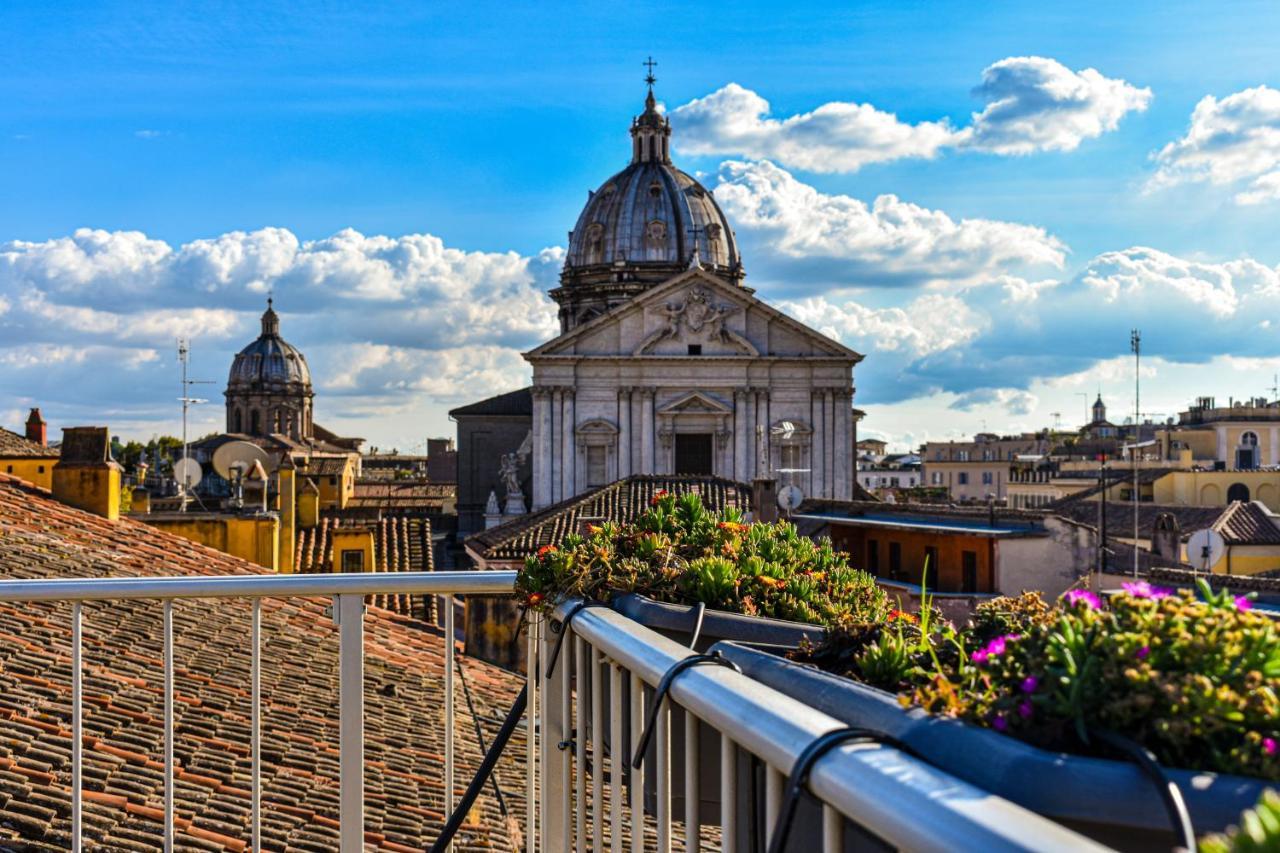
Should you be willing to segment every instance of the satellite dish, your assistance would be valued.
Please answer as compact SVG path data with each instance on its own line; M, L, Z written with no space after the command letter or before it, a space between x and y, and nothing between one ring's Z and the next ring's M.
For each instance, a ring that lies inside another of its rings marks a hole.
M193 458L184 458L177 461L174 465L174 477L178 485L188 490L193 489L202 481L202 466Z
M1219 562L1225 550L1225 542L1222 536L1212 529L1202 529L1192 534L1187 543L1187 560L1197 572L1208 572Z
M269 455L255 444L245 441L233 441L222 445L213 453L212 464L216 472L226 480L231 481L249 472L256 462L266 471L271 469Z
M787 485L778 490L777 497L777 502L780 508L789 512L795 509L803 502L804 498L803 492L796 485Z

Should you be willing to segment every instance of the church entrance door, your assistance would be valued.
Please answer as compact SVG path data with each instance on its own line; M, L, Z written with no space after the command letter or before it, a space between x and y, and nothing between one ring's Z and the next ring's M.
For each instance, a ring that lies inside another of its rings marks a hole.
M676 433L675 438L675 473L690 475L711 475L713 471L713 436L708 433Z

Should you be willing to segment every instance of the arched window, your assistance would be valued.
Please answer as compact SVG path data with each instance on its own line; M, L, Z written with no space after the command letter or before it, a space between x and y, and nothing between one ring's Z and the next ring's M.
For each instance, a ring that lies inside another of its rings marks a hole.
M243 432L243 413L239 408L233 409L232 424L232 432L237 433Z
M257 409L251 411L250 422L250 434L255 435L259 435L261 431L260 413Z
M1250 491L1247 485L1243 483L1235 483L1228 488L1227 495L1227 499L1228 503L1238 501L1247 503L1250 499Z
M1237 450L1236 468L1241 469L1250 469L1258 467L1260 463L1258 446L1259 442L1258 435L1251 431L1242 432Z
M585 254L584 263L589 264L597 264L603 262L603 226L597 222L588 226L585 242Z

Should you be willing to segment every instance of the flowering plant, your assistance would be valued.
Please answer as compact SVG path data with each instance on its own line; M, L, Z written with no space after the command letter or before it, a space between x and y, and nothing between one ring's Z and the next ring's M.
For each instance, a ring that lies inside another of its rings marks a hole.
M586 536L568 535L559 547L545 546L527 560L518 575L517 588L529 604L549 609L570 596L605 600L617 593L638 592L659 600L683 603L702 602L713 608L824 625L841 620L885 621L891 606L870 575L850 568L844 555L835 551L828 540L814 541L802 535L789 523L747 523L737 509L710 512L696 493L677 495L658 491L647 510L631 524L602 523L589 529Z

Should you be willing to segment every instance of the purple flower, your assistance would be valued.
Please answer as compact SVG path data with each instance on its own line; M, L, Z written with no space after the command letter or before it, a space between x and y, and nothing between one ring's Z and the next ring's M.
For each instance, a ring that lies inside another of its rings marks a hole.
M1274 756L1277 752L1278 746L1276 738L1270 737L1265 737L1262 741L1262 745L1264 753L1269 756Z
M1007 720L1003 714L996 714L992 720L992 727L996 730L1002 732L1006 731L1008 726Z
M1152 586L1148 581L1124 582L1121 587L1129 594L1137 598L1158 599L1168 597L1173 594L1173 591L1167 588L1156 586Z
M1021 691L1026 694L1031 694L1035 692L1038 687L1039 680L1036 676L1030 675L1023 679L1021 683Z
M1234 602L1237 609L1241 611L1250 611L1253 607L1252 601L1248 595L1243 595L1235 597Z
M1023 719L1027 719L1031 717L1033 713L1033 705L1029 699L1025 699L1018 705L1018 713Z
M1150 653L1150 648L1148 645L1144 645L1135 651L1135 656L1140 660L1145 660Z
M1021 639L1019 634L1008 634L993 639L980 649L971 654L971 660L976 663L985 663L991 658L1003 654L1007 649L1007 643Z
M1066 592L1064 597L1069 605L1075 605L1082 602L1090 609L1101 609L1102 603L1098 596L1089 590L1079 589L1074 589Z

